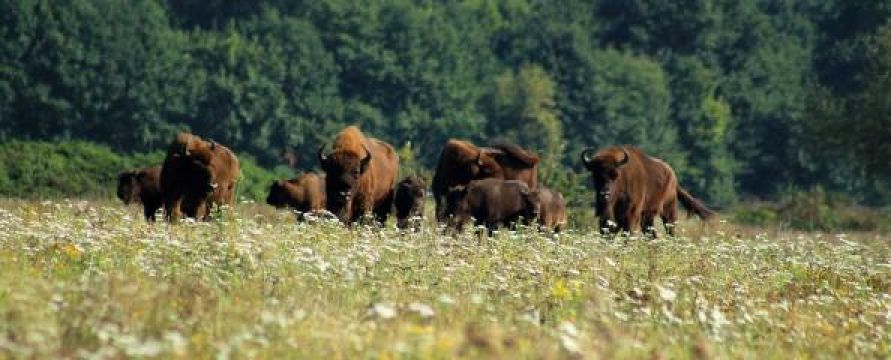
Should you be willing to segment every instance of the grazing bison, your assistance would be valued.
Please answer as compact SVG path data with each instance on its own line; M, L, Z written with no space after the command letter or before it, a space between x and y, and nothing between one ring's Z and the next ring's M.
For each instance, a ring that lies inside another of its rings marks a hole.
M561 231L567 225L567 216L566 203L562 194L556 191L539 185L538 189L541 206L539 217L538 216L539 223L542 227L555 232Z
M511 180L523 180L533 191L537 185L537 169L538 157L515 145L501 144L488 148L480 148L466 141L451 139L446 142L441 152L432 184L432 190L436 206L436 217L438 222L445 222L450 214L446 210L445 199L450 189L456 186L464 186L473 180L489 178L495 178Z
M239 161L233 152L224 146L188 133L178 133L170 145L161 172L161 189L164 196L165 217L170 221L176 221L181 215L208 220L212 205L233 204L236 186L240 170Z
M160 188L160 180L161 166L155 166L146 168L134 169L121 173L118 178L117 197L127 205L133 202L138 202L142 203L144 210L144 215L147 221L151 222L155 222L155 212L162 206L163 200Z
M593 154L591 149L587 149L580 154L585 167L591 172L596 193L596 212L600 220L600 228L615 231L622 230L630 233L640 226L643 231L655 237L654 221L656 216L660 216L670 237L674 235L673 227L678 218L676 205L678 201L689 211L706 220L715 213L679 186L676 176L671 167L663 161L649 156L639 149L629 146L604 148Z
M333 152L327 155L324 154L324 145L319 149L318 156L320 165L326 174L327 209L334 214L344 223L352 223L367 213L374 212L378 221L384 222L392 206L394 186L398 169L398 157L392 146L378 139L366 138L356 126L349 126L340 132L335 139L333 146Z
M494 178L471 181L467 186L458 186L451 189L447 199L448 212L453 213L456 227L460 231L465 223L472 217L476 220L474 224L486 226L491 234L499 225L512 225L522 218L525 225L531 224L539 216L541 205L538 192L531 190L526 183L518 180L505 180Z
M394 203L396 211L397 226L402 229L411 227L416 228L421 224L416 220L423 216L424 208L424 200L426 184L425 180L417 176L408 176L397 184L395 194Z
M326 205L325 184L325 176L313 173L306 173L290 180L277 180L272 183L266 201L268 204L277 208L283 208L287 207L302 213L306 213L324 210Z

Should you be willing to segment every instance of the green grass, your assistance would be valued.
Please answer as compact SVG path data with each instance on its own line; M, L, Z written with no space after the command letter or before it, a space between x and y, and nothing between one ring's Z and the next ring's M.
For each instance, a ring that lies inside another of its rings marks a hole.
M679 238L651 240L632 238L604 239L586 230L548 237L526 229L482 240L469 233L451 237L438 235L434 228L404 235L391 228L356 227L351 230L330 222L295 223L292 215L245 203L214 223L144 224L137 208L125 208L113 203L78 201L34 202L0 199L0 358L85 358L89 357L236 358L573 358L888 358L891 341L891 240L878 233L842 235L761 230L717 222L704 226L696 221L681 223Z

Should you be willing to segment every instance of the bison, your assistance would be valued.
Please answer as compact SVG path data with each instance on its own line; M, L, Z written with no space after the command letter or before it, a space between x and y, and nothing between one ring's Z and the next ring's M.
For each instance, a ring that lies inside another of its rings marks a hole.
M155 213L162 206L163 200L160 185L160 181L161 165L157 166L129 170L120 174L118 178L117 197L127 205L133 202L139 202L143 205L144 211L144 215L147 221L154 222L156 217Z
M537 171L538 157L524 150L518 146L510 144L498 144L488 148L480 148L468 142L451 138L446 143L441 152L432 184L432 191L436 205L436 219L440 222L445 222L450 214L446 210L445 199L450 189L456 186L464 186L473 180L489 178L496 178L510 180L520 180L526 182L529 187L534 190L537 185Z
M237 182L240 172L240 164L234 153L224 146L188 133L178 133L170 145L161 172L161 189L164 196L165 217L170 221L176 221L181 215L208 220L212 205L233 204Z
M397 226L402 229L410 227L418 228L419 223L414 220L423 216L424 208L424 201L426 182L423 178L416 176L408 176L397 184L395 193L394 202L396 212Z
M537 190L538 191L541 205L540 214L538 218L540 226L551 231L558 232L562 230L567 225L567 217L566 202L563 196L560 192L547 188L543 186L539 186Z
M325 145L321 146L318 153L319 164L326 174L325 184L327 197L326 208L344 223L351 223L368 213L373 212L379 222L384 222L392 206L394 187L400 160L392 146L378 139L366 138L357 126L349 126L341 131L336 137L333 146L333 152L327 155L324 154Z
M283 208L287 207L302 213L306 213L320 211L325 209L326 202L325 183L325 176L313 173L306 173L290 180L277 180L272 182L266 201L266 203L277 208Z
M674 235L673 227L678 218L676 205L678 201L690 212L704 219L710 218L715 213L680 187L673 170L668 164L661 160L647 155L641 150L631 146L610 147L597 151L592 155L593 149L586 149L581 153L582 162L591 173L596 193L596 211L602 230L633 232L638 226L649 235L656 236L654 225L655 217L660 216L670 237Z
M541 206L539 193L530 189L525 182L517 180L506 180L495 178L471 181L467 186L457 186L452 188L447 198L448 211L454 215L456 228L460 231L464 225L471 217L475 219L475 224L484 226L488 229L490 234L500 225L511 225L522 219L526 226L539 217Z

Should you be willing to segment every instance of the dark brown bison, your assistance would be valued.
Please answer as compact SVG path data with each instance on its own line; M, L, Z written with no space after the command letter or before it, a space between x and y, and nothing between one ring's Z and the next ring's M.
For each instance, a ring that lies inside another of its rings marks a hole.
M144 215L147 221L154 222L156 211L162 206L163 200L160 188L160 180L161 166L143 168L129 170L120 174L118 180L117 197L127 205L133 202L139 202L143 205L144 211Z
M499 225L511 225L522 219L524 224L530 224L539 217L541 205L538 192L531 190L525 182L517 180L506 180L494 178L471 181L467 186L457 186L451 189L447 199L448 211L453 214L456 228L460 231L472 216L475 220L475 224L485 226L491 234Z
M161 187L164 198L165 217L170 221L175 221L182 215L195 218L209 219L211 209L214 205L233 204L237 182L240 172L240 164L234 153L224 146L188 133L178 133L170 145L161 172Z
M417 228L420 222L418 220L423 216L426 184L425 180L418 176L408 176L397 184L395 194L394 203L396 212L397 226L403 230L410 227Z
M500 144L487 148L480 148L468 142L451 138L446 143L440 155L432 184L432 191L436 206L436 217L438 222L445 222L450 214L446 210L445 199L450 189L456 186L464 186L473 180L489 178L495 178L511 180L523 180L533 191L537 185L537 171L538 157L516 145Z
M592 154L591 148L583 151L581 155L584 165L591 172L596 194L596 212L600 220L600 228L615 231L622 230L630 233L636 230L638 226L649 235L656 236L654 225L655 217L660 216L669 235L674 236L673 227L678 218L676 205L678 201L689 211L704 219L711 217L714 213L682 188L679 184L672 168L662 160L648 156L642 151L631 146L605 148Z
M543 186L539 186L537 190L539 193L539 197L541 205L540 214L538 218L539 223L542 227L551 231L558 232L562 230L567 225L567 216L566 203L562 194L557 191L547 188Z
M325 176L313 173L305 173L293 179L287 180L277 180L272 183L266 200L267 204L271 205L278 208L283 208L287 207L302 213L307 213L319 211L325 209L326 202L325 187Z
M373 212L379 222L384 222L392 206L393 190L399 165L398 157L392 146L378 139L366 138L356 126L349 126L340 132L335 139L333 146L333 152L327 155L324 154L324 145L319 149L318 156L320 167L326 172L326 181L327 209L334 214L344 223L351 223L368 213Z

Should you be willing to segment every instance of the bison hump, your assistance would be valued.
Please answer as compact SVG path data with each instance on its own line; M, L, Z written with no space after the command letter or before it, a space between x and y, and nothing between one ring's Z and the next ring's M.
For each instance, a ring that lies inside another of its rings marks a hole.
M530 151L528 151L515 144L507 143L496 143L491 147L498 150L507 158L513 160L523 165L530 167L536 166L539 161L539 157Z

